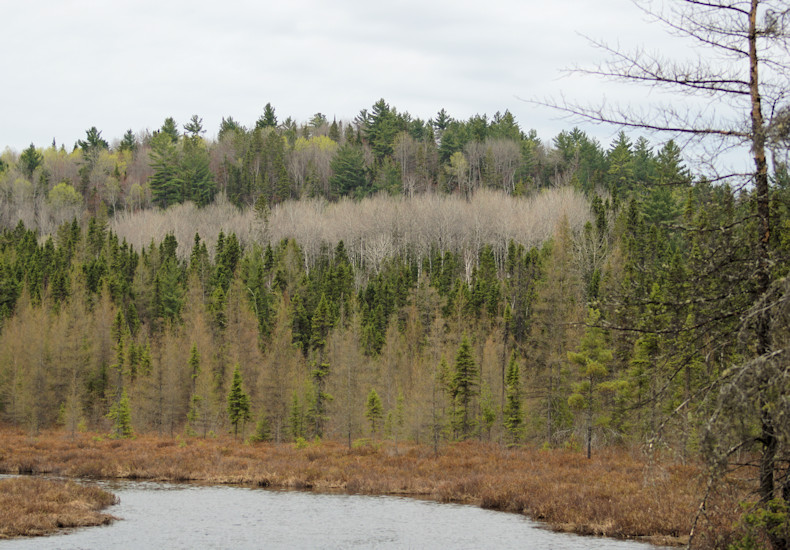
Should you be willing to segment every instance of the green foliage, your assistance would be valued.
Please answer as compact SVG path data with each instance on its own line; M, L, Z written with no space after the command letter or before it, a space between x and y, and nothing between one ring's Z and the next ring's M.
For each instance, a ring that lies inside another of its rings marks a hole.
M109 145L107 141L101 137L101 132L94 126L86 131L86 139L77 141L77 147L82 150L84 155L90 155L95 153L96 151L109 149Z
M184 200L191 200L199 206L205 206L212 202L217 191L213 175L210 170L210 157L203 141L199 135L202 127L198 121L184 127L193 134L185 137L183 143L183 151L178 168L178 174L177 178L182 187L178 203Z
M378 432L379 424L383 415L383 410L382 403L378 394L372 387L367 398L365 416L369 420L371 433L375 435Z
M776 498L764 504L744 503L743 507L745 511L741 518L741 529L745 532L739 541L729 546L728 550L756 550L767 547L774 540L786 546L790 538L790 516L787 502L780 498Z
M107 416L113 423L113 438L130 438L134 436L131 420L131 411L129 399L124 388L120 400L112 405Z
M275 110L271 103L267 103L264 108L264 111L260 118L256 122L256 129L263 128L276 128L278 123L277 118L275 114Z
M154 203L161 208L166 208L171 205L183 201L182 183L180 179L179 169L180 157L176 146L177 140L173 140L169 134L162 132L153 136L151 140L151 149L150 153L151 165L154 173L149 181Z
M234 436L238 435L239 424L241 424L243 434L243 427L245 422L250 419L250 403L249 396L243 391L242 384L242 379L238 363L234 367L232 383L227 398L227 410L230 421L234 428Z
M65 182L61 182L54 186L48 193L48 199L53 208L62 209L79 208L82 203L82 196L69 184Z
M135 152L138 147L138 143L133 131L129 128L124 134L119 145L119 150L127 152Z
M256 426L254 434L250 438L250 442L263 442L270 441L272 437L271 434L271 428L269 420L267 414L261 414Z
M453 425L456 436L462 440L472 436L476 425L473 412L473 402L479 394L479 373L478 368L472 356L471 344L466 334L464 334L455 358L455 366L451 384L451 394L455 405Z
M339 148L336 155L330 164L333 174L330 180L333 198L344 196L361 197L368 194L368 180L363 151L359 146L347 143Z
M180 138L180 135L176 121L171 117L167 117L164 122L162 126L158 131L154 133L154 137L161 135L167 138L170 142L174 144L178 142Z
M568 359L578 367L582 380L574 386L574 391L568 399L568 404L572 408L586 413L586 436L587 456L590 457L594 414L602 412L601 393L605 388L601 383L608 375L607 365L613 360L613 352L607 345L604 332L599 326L600 314L596 309L590 308L586 321L585 333L580 343L579 352L568 352Z
M522 408L522 400L520 382L520 370L515 352L512 352L507 368L506 379L506 401L503 413L503 424L507 432L509 446L517 444L520 440L523 434L524 428L524 416Z
M29 147L22 152L19 158L18 164L22 172L28 179L32 179L34 171L43 163L43 156L35 147L32 142Z
M289 415L289 429L295 441L301 440L304 441L305 429L305 412L303 403L300 400L297 392L293 392Z
M487 439L491 439L491 431L497 419L497 410L491 390L487 382L484 381L481 386L480 399L480 422L481 432L484 433Z

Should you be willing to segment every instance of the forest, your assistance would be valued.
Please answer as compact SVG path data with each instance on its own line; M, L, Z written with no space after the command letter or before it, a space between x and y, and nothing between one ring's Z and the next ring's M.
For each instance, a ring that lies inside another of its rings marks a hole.
M317 113L304 122L284 117L268 102L253 122L224 118L213 137L198 114L185 121L167 117L158 128L109 138L93 125L74 143L34 144L0 154L0 424L20 433L96 434L94 442L143 447L155 437L180 442L163 454L234 439L254 452L310 449L308 463L330 453L343 463L388 462L372 450L408 444L469 465L463 454L493 457L480 464L544 453L546 465L637 452L654 469L637 484L642 492L677 465L696 467L706 481L677 490L700 501L687 533L692 546L698 518L707 517L734 539L707 538L707 547L790 549L790 106L788 99L790 8L779 0L681 0L634 3L675 37L692 41L688 57L591 41L609 60L574 73L649 87L649 107L559 99L533 100L533 105L620 130L605 144L574 125L552 137L529 130L508 111L457 118L443 108L425 120L380 99L347 121ZM510 502L522 502L520 492L503 487ZM639 518L625 536L639 536Z
M750 470L767 516L750 516L757 525L787 527L785 502L790 494L787 345L790 310L787 275L790 246L790 184L785 143L778 139L762 186L713 180L687 166L676 141L657 143L622 131L606 146L575 127L547 140L525 131L509 112L457 120L442 109L430 120L415 118L381 100L351 121L330 121L319 112L305 123L279 119L270 103L249 127L225 117L216 138L208 139L199 115L180 125L170 117L155 132L127 133L110 144L94 126L68 150L62 143L2 153L0 168L0 419L31 434L57 426L71 434L89 430L124 439L147 433L202 439L226 434L250 442L341 441L351 449L384 440L416 442L437 450L455 441L478 440L510 447L571 448L589 456L615 446L665 453L681 461L706 460L717 477L734 468Z
M380 100L350 123L330 123L319 112L308 124L279 123L270 104L251 129L225 118L217 140L206 140L197 115L179 129L171 118L150 135L126 135L111 147L93 127L69 154L62 145L3 155L3 232L0 244L2 418L34 431L55 425L115 431L208 434L228 431L279 441L319 437L347 440L382 437L432 443L477 438L515 445L531 440L548 445L596 446L615 442L656 440L685 454L699 451L706 417L697 413L730 348L683 329L695 325L726 333L735 317L719 319L721 287L709 280L711 298L702 300L692 277L723 278L722 261L736 269L748 251L727 250L723 259L718 235L708 235L704 228L731 224L749 208L748 194L694 180L673 141L654 151L648 140L620 134L607 149L577 129L559 134L548 145L521 129L509 113L457 122L442 110L430 121L415 120ZM228 395L243 395L242 412L230 412ZM735 293L727 308L744 309ZM748 286L748 271L737 284Z
M55 425L113 431L119 436L148 431L205 435L231 430L247 437L280 441L320 437L353 441L381 437L438 444L467 438L585 448L630 442L666 447L686 457L705 451L719 405L714 389L750 345L734 335L754 304L752 191L709 182L688 170L674 141L655 148L643 136L633 141L622 131L606 148L576 128L545 142L522 130L509 112L457 121L442 110L430 121L415 119L380 100L350 123L329 122L319 113L301 127L288 118L280 124L270 104L250 129L225 118L216 140L208 140L197 115L180 128L170 117L152 134L126 134L111 146L94 127L68 153L63 145L4 152L0 185L3 232L0 241L0 413L5 421L34 431ZM778 164L772 191L776 212L771 242L776 279L784 277L790 233L786 166ZM241 405L238 411L227 405L233 391ZM754 429L746 415L737 430Z

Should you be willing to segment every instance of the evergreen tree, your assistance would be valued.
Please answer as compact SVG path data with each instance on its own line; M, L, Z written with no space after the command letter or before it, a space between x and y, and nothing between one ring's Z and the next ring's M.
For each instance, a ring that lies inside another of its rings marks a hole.
M203 123L202 119L197 115L193 115L188 123L184 125L184 129L190 138L194 139L200 137L201 134L205 132L203 128Z
M594 414L601 411L601 391L608 389L600 383L608 376L607 364L613 359L613 351L607 347L603 331L599 326L600 314L597 310L591 308L586 319L587 328L581 341L579 351L568 353L568 359L579 367L582 381L574 386L574 392L568 399L569 405L573 408L585 412L585 439L587 458L591 458L591 451L592 433L594 425Z
M511 355L507 370L506 381L506 403L503 412L503 424L508 436L508 447L518 443L522 436L524 428L524 416L522 408L519 365L516 359L515 350Z
M134 152L137 150L138 146L137 140L132 130L128 129L124 134L119 145L119 150L122 151Z
M35 147L32 142L29 147L24 150L19 157L18 165L23 173L28 179L32 179L34 171L43 163L43 156Z
M359 197L367 195L367 180L364 156L361 148L353 144L346 143L338 149L336 156L331 162L331 167L333 174L330 179L330 183L333 198L345 196Z
M370 424L371 434L375 435L378 431L378 426L383 414L382 402L377 392L372 388L369 393L367 398L365 416L368 420Z
M330 372L330 365L325 356L325 349L329 332L332 326L331 313L325 295L322 294L318 305L314 313L312 321L312 331L311 348L315 353L312 374L315 390L313 406L311 416L314 422L314 432L317 437L322 437L326 413L326 403L332 399L331 395L326 392L327 377Z
M90 155L96 151L109 149L109 145L107 141L101 137L101 132L94 126L86 131L86 139L77 141L77 147L82 150L84 155Z
M134 433L131 421L131 412L129 399L124 388L119 401L111 406L108 417L113 423L113 437L118 438L128 438L133 437Z
M182 201L184 197L179 173L180 157L175 144L177 140L172 140L170 136L162 132L154 136L151 140L151 149L150 153L151 167L154 172L149 181L154 203L161 208L166 208L171 205Z
M302 403L299 399L298 393L294 390L289 415L289 429L294 440L305 437L304 422L304 407Z
M293 185L290 175L286 167L285 139L273 130L269 130L264 133L261 149L262 179L259 183L260 189L269 204L273 205L290 198Z
M191 390L193 395L195 393L198 376L199 376L201 371L200 366L200 355L198 351L195 343L193 343L190 352L190 356L188 362L189 372L192 386Z
M609 189L615 192L620 193L632 189L634 173L633 168L633 156L632 145L630 140L623 131L620 131L607 156L609 165L608 176Z
M479 375L478 368L472 356L471 344L466 334L464 334L455 359L455 369L452 381L452 395L455 405L453 426L458 439L466 439L472 435L475 425L473 410L473 400L479 393Z
M238 436L239 424L241 424L243 434L244 424L250 418L250 401L248 395L243 391L242 384L242 379L238 364L235 364L231 386L227 399L228 406L227 409L230 421L234 428L234 437Z
M364 134L373 151L374 157L379 164L386 158L391 156L393 152L392 146L396 135L399 130L399 124L397 115L393 109L386 103L384 99L380 99L373 106L370 114L364 117L365 123L363 127Z
M199 135L202 127L199 122L194 122L185 126L192 134L184 138L183 145L183 151L178 168L178 179L182 185L181 195L178 201L189 199L199 206L206 206L213 200L216 193L216 185L210 169L210 157L203 140Z
M487 381L484 380L481 385L480 398L480 436L485 435L486 439L490 440L491 436L491 431L496 421L497 413L493 395Z
M278 123L274 108L271 103L267 103L264 108L264 111L260 118L256 122L256 129L276 128Z
M161 135L167 138L172 144L177 144L180 138L180 135L176 121L171 117L167 117L162 126L158 132L155 132L155 136L157 135Z
M262 413L256 425L255 432L251 437L250 440L256 442L261 442L270 441L272 437L271 432L271 428L269 420L267 415Z

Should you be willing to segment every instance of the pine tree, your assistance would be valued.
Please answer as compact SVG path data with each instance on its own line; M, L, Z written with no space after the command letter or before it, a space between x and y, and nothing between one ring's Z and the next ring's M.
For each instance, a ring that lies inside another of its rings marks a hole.
M362 196L366 195L367 180L364 155L361 147L347 143L340 147L331 163L331 167L333 174L330 179L331 192L333 198L345 196Z
M22 172L28 179L32 179L33 173L43 162L43 156L36 148L32 142L29 147L24 150L20 155L18 164Z
M242 390L242 379L238 363L234 368L232 381L230 390L227 398L229 419L234 428L234 438L238 435L239 424L241 424L243 433L244 422L250 419L250 401L248 395Z

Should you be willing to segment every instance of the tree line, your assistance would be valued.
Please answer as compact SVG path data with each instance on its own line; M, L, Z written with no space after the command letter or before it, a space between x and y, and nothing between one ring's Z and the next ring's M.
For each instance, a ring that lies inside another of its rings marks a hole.
M628 187L647 177L672 183L684 179L679 148L671 141L655 152L644 138L633 145L623 133L607 148L577 129L562 133L547 142L541 141L534 131L524 132L510 112L454 120L443 108L433 119L425 121L392 107L382 99L350 121L330 121L319 112L306 123L298 124L290 117L280 122L273 107L268 103L259 119L247 128L230 117L223 119L216 138L208 139L201 119L197 114L181 126L169 116L158 129L135 134L130 130L110 144L94 126L68 151L63 144L43 147L32 144L20 153L6 149L0 158L0 226L13 227L19 218L48 234L85 209L95 216L104 208L109 214L167 207L188 202L202 207L211 204L218 195L239 207L271 208L285 201L310 198L334 201L344 198L359 199L379 194L412 197L436 192L471 197L477 190L488 189L519 197L540 189L572 183L586 192L601 183L608 187Z

